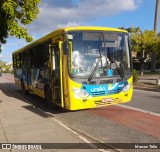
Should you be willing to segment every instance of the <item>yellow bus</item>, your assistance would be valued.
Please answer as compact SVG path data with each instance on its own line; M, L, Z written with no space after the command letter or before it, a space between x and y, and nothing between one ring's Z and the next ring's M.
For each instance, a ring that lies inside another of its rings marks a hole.
M132 81L132 70L131 53L128 33L124 30L118 29L116 28L84 26L78 26L74 27L69 27L56 30L34 42L12 53L15 83L20 86L25 94L28 92L39 96L45 99L50 106L58 105L69 110L75 110L93 108L127 102L131 100L133 90Z

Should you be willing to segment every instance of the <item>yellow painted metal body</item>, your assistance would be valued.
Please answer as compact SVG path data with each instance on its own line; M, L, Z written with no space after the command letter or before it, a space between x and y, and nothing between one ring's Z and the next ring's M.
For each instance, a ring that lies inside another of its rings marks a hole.
M67 55L64 55L62 46L64 41L66 41L65 33L68 31L84 30L107 31L127 32L123 30L113 28L99 27L82 27L78 26L80 27L71 27L58 30L53 32L34 42L14 52L13 55L23 51L31 48L50 39L52 39L52 45L58 42L60 54L60 83L61 103L61 107L71 110L86 109L91 108L95 108L97 107L110 105L122 103L131 101L133 89L132 82L132 76L127 80L128 84L132 85L131 86L130 89L126 92L121 91L120 93L110 95L93 97L90 95L86 98L82 98L78 96L74 93L73 88L81 88L83 84L80 84L74 81L69 77L68 68L68 64ZM43 89L34 88L32 83L29 87L33 92L35 94L43 98L45 98L44 91ZM102 100L104 98L112 98L112 102L110 103L103 103ZM21 84L20 80L16 79L16 84L21 85ZM52 62L52 58L50 58L50 67L53 68ZM25 84L25 88L27 89L27 84Z
M104 96L94 97L90 96L86 98L82 98L78 96L74 93L73 88L81 88L82 86L82 84L79 84L73 81L68 77L63 76L66 77L63 79L67 80L66 83L67 83L66 86L64 84L64 97L65 101L66 109L72 110L85 109L92 108L96 108L98 107L111 105L118 104L131 101L133 89L132 82L132 76L129 80L128 78L128 82L131 86L131 87L127 92L123 92L123 91L117 94L108 95ZM110 103L103 103L102 100L104 98L112 98L113 101Z

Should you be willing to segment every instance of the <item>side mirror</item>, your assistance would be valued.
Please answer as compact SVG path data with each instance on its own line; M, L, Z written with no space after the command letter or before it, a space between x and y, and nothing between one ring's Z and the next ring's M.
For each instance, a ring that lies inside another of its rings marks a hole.
M55 57L53 53L53 60L52 60L53 63L52 63L53 64L53 70L55 70L57 68L55 67L56 62L55 62ZM54 53L54 52L53 52Z

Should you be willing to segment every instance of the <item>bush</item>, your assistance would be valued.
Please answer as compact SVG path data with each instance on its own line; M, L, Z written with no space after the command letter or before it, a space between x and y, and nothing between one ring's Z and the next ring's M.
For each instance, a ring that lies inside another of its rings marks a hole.
M138 74L136 70L134 68L132 72L133 76L133 83L136 83L138 80Z

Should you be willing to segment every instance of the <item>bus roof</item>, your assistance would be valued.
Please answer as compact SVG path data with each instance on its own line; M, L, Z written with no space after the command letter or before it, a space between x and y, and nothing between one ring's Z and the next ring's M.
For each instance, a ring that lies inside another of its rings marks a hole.
M72 30L98 30L111 31L127 32L128 31L116 28L105 27L91 26L75 26L73 27L68 27L64 28L64 32L65 30L66 32Z
M12 54L17 54L15 53L21 52L39 44L46 41L50 39L54 36L63 34L68 31L85 30L83 31L87 30L98 31L102 30L103 31L112 31L119 32L123 32L127 33L127 31L125 30L120 29L116 28L105 27L91 26L72 26L74 27L69 27L63 28L53 31L50 33L35 41L13 52Z

